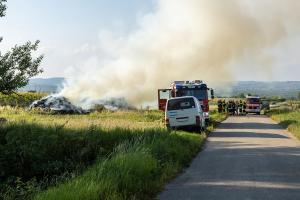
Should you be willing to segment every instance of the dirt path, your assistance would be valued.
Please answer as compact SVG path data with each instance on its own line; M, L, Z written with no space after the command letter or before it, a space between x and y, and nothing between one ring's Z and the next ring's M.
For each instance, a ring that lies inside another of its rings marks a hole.
M160 194L158 198L164 200L186 199L213 200L217 199L236 200L268 200L289 200L287 199L295 200L300 199L300 143L284 130L270 119L264 116L249 115L245 117L230 117L219 126L210 136L203 151L197 156L189 168L181 175L166 186L165 191Z

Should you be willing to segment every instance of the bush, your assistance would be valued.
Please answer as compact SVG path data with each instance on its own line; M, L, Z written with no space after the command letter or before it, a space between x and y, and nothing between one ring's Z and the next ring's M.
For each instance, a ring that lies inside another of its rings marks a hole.
M40 179L44 176L51 176L60 174L65 171L74 170L89 165L99 156L104 156L108 154L113 150L114 146L125 140L133 138L137 134L127 130L116 129L109 131L105 131L99 128L91 127L87 129L78 130L66 129L60 126L43 126L32 124L22 123L24 124L9 124L1 127L0 140L0 171L2 172L1 177L5 178L13 176L17 177L21 177L25 180L29 180L33 177Z
M5 95L0 93L0 106L4 106L21 107L27 107L34 101L40 99L45 96L47 95L43 93L14 93L10 95Z

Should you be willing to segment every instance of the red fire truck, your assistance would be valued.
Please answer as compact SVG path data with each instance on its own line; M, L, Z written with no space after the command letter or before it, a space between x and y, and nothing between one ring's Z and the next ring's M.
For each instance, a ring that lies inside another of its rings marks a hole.
M192 81L175 81L171 84L169 89L159 89L158 92L158 109L164 111L165 109L167 100L171 98L186 96L192 96L196 97L199 101L205 116L206 121L209 121L209 99L208 90L210 90L212 100L214 97L214 90L210 88L207 87L207 84L200 80L196 80Z
M246 110L245 108L246 113L255 113L259 115L261 111L262 107L262 105L260 97L256 96L247 96L246 99Z

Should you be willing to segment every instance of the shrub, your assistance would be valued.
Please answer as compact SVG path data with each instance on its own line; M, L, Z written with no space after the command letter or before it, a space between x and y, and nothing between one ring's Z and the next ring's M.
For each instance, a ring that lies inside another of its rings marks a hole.
M47 94L41 93L14 93L9 95L5 95L0 93L0 106L4 106L21 107L27 107L34 101L40 99L46 95Z

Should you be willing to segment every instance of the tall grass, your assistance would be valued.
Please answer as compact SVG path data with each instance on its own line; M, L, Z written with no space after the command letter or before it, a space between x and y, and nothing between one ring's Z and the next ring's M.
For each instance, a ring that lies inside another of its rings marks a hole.
M109 129L118 127L132 129L159 128L164 128L163 113L159 111L125 111L113 112L107 111L99 113L93 113L86 115L63 115L47 113L39 111L30 111L22 108L0 107L0 116L7 119L12 122L16 122L18 123L24 121L31 123L43 125L52 125L63 126L66 128L71 128L75 129L88 128L92 126L96 126L105 129Z
M99 160L90 168L80 176L68 182L62 184L57 187L52 188L43 193L37 195L35 199L95 199L151 199L160 190L164 183L176 174L184 166L186 166L199 149L203 139L200 134L189 137L184 134L180 135L173 133L166 133L149 133L144 135L138 141L130 142L126 142L118 146L110 157L104 160Z
M6 118L9 122L0 124L0 199L86 199L150 199L161 189L163 185L187 165L199 150L205 138L205 134L181 132L169 132L162 123L163 113L157 111L113 112L94 113L87 115L54 115L29 111L17 108L1 108L0 117ZM213 113L214 122L224 119L224 115Z
M271 116L271 118L278 122L285 128L286 128L292 133L299 139L300 139L300 110L296 110L292 111L288 109L280 109L278 110L273 110L269 112L268 113L269 116Z

